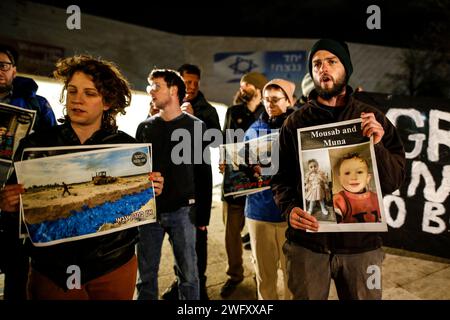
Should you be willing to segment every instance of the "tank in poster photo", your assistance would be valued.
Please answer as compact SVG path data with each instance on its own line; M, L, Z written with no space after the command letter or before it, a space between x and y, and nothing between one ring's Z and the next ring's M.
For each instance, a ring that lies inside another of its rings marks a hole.
M303 208L319 220L319 232L366 231L388 231L385 217L373 143L371 139L363 136L361 130L361 119L354 120L298 129L299 153L300 165L303 181Z
M151 171L151 145L135 145L121 146L115 145L115 148L105 148L91 151L71 153L16 162L15 167L19 183L23 184L26 190L22 196L23 218L31 240L35 246L46 246L105 234L156 221L156 209L153 185L148 176ZM67 147L73 152L75 147Z

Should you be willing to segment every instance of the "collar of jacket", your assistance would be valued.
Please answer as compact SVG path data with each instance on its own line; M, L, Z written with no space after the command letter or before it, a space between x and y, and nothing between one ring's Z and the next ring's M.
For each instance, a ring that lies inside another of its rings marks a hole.
M117 134L117 130L111 130L101 129L97 131L96 131L91 137L86 140L84 144L95 144L97 143L105 140L110 136ZM62 125L62 133L64 136L75 144L81 144L81 143L76 133L72 127L70 123L70 121L65 121Z
M16 76L14 79L12 84L13 88L11 98L26 98L35 96L38 88L37 84L33 79L20 76Z
M273 118L269 118L269 114L265 111L261 114L260 119L262 121L268 124L271 129L276 129L281 127L285 120L294 110L292 107L288 107L285 113Z
M198 106L202 106L207 102L206 99L201 91L198 91L198 93L196 97L190 101L188 101L192 106L194 108Z

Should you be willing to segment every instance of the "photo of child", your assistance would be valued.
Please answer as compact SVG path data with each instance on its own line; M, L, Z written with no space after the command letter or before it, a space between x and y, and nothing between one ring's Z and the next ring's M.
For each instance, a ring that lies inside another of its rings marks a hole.
M314 158L312 158L307 161L306 172L304 180L305 192L306 205L307 205L306 211L312 214L317 213L314 211L317 201L320 205L320 213L324 216L328 216L329 212L326 205L327 198L330 198L330 194L329 181L327 173L320 169L320 166L318 160Z
M335 167L335 176L343 190L333 194L333 203L338 224L339 223L381 222L381 217L377 194L371 191L369 186L372 176L370 172L369 162L357 152L350 152L341 157L338 161Z

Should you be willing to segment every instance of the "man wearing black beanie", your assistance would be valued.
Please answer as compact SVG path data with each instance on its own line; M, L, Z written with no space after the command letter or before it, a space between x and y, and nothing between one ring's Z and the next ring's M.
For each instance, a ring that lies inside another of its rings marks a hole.
M382 293L381 287L367 286L373 273L367 272L368 268L376 266L381 270L384 254L381 248L381 238L374 232L363 232L315 233L320 229L316 217L304 210L302 188L304 178L300 170L297 129L306 127L333 123L346 120L362 118L362 134L367 137L372 136L376 155L378 172L383 193L391 193L400 187L405 175L405 156L404 149L396 129L388 119L376 108L355 99L352 94L352 89L348 84L348 80L353 70L348 47L345 43L328 39L321 39L314 44L309 55L309 71L314 82L314 88L310 94L308 102L300 109L291 114L284 123L279 136L279 171L272 179L271 183L275 201L288 221L287 239L283 248L287 262L288 285L295 299L328 299L331 278L334 278L339 299L381 299Z
M345 69L346 75L346 79L347 83L353 71L353 67L351 62L349 49L346 43L344 42L328 39L321 39L314 44L310 51L308 59L309 63L309 73L313 79L312 66L312 59L316 52L320 50L324 50L328 51L332 53L337 57L338 57L340 61L343 65Z

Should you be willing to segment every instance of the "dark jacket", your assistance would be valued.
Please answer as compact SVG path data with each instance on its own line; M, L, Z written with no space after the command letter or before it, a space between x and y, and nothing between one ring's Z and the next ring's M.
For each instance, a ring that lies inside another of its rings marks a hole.
M223 126L224 143L230 143L243 142L232 138L230 134L227 135L227 129L234 129L232 130L242 129L243 133L258 119L265 110L264 106L261 102L253 113L247 108L245 104L234 105L228 108L226 113L224 127Z
M76 265L80 267L82 284L105 274L119 267L129 261L134 254L137 240L137 227L124 230L101 236L44 247L29 246L32 267L52 280L62 288L66 288L67 272L68 265ZM22 140L16 153L16 159L20 158L24 148L37 147L72 146L81 144L77 136L69 124L64 124L59 126L51 127L30 135ZM84 145L109 144L135 143L135 139L123 132L108 132L101 129L85 142Z
M50 127L56 125L56 120L52 109L47 100L43 97L36 94L38 87L34 79L17 76L13 81L13 88L11 96L7 98L6 103L23 108L37 111L33 130L37 131L43 128Z
M265 110L264 106L261 102L253 113L247 108L245 104L234 105L228 108L226 113L224 126L223 131L224 143L233 143L242 142L244 135L245 131L257 120ZM238 204L244 206L245 202L245 197L239 197L235 198L232 196L222 197L222 199L229 203ZM242 139L239 141L233 135L238 129L242 130ZM232 129L232 132L227 132L227 129Z
M194 111L194 115L205 123L207 129L212 129L212 128L216 129L221 130L219 118L216 110L205 98L202 92L199 91L197 96L193 100L189 101L192 106Z
M173 212L184 206L195 205L196 216L195 221L195 226L205 226L209 224L211 200L209 196L212 192L212 184L209 148L205 148L208 144L202 140L205 124L198 118L183 112L180 116L170 121L164 121L159 114L149 118L140 124L137 129L136 138L139 142L152 143L153 165L153 171L161 172L164 177L164 191L156 200L157 212ZM184 147L189 148L190 156L186 159L188 163L173 163L172 152L178 156L182 153L188 155L180 150ZM186 136L173 136L173 131L181 129L180 133L186 132ZM203 150L207 152L203 158ZM203 161L208 159L208 163Z
M377 109L353 98L350 87L348 87L349 96L346 106L338 113L334 114L332 108L328 109L317 104L316 95L300 109L294 112L285 122L280 132L280 164L278 173L271 180L275 201L289 223L289 214L293 207L303 207L302 194L302 184L304 180L300 173L297 131L298 128L331 123L341 121L360 118L361 112L373 112L378 122L383 126L385 133L381 141L375 145L375 149L378 170L382 192L390 193L399 188L405 176L405 158L404 149L397 131L390 121ZM286 235L288 240L317 252L340 253L355 253L367 251L381 247L381 239L377 233L368 232L340 233L309 233L289 226Z
M272 190L266 190L251 194L246 196L245 212L245 216L254 220L272 222L283 222L285 219L281 216L281 212L274 202ZM268 134L278 132L283 123L286 119L294 110L293 108L288 108L286 112L275 118L270 118L266 111L263 112L258 120L252 124L246 132L244 139L245 141L259 137L264 134ZM278 145L275 142L274 147Z
M221 130L219 118L216 110L205 98L202 92L200 90L197 95L194 99L190 101L194 111L194 115L205 123L207 129L214 129ZM212 182L213 184L212 171L210 174L205 176L201 177L201 179L210 179L210 184L207 180L201 183L196 182L197 190L196 194L201 195L204 199L195 201L202 203L202 207L203 209L199 209L198 205L196 205L196 211L197 216L203 216L203 221L208 221L208 225L210 220L212 201ZM201 188L205 186L205 190L198 190L198 188ZM205 212L197 212L200 210L205 210ZM197 225L200 226L207 226L205 225Z

